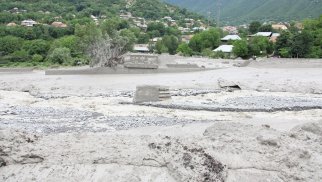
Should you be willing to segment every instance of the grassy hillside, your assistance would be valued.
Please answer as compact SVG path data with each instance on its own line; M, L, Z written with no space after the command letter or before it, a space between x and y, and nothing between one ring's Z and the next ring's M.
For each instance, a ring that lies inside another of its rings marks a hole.
M221 13L221 18L223 22L236 24L237 23L245 23L256 20L262 20L260 21L271 20L277 21L292 20L299 20L307 18L318 17L322 12L322 0L221 0L221 4L222 8ZM211 12L213 17L215 17L217 13L217 9L216 6L217 0L164 0L169 3L174 4L205 15L209 12Z

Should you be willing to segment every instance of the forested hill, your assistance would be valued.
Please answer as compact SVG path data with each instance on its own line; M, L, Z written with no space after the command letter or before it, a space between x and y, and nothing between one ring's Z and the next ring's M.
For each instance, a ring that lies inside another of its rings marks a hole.
M307 18L315 18L322 14L322 0L221 0L221 21L231 24L235 24L248 23L255 20L264 21L269 20L278 21L301 20ZM166 2L206 15L211 12L213 18L217 15L217 0L165 0Z
M61 16L65 19L72 19L76 17L88 17L91 15L98 16L105 16L109 18L119 15L120 11L124 10L130 12L135 16L154 20L163 18L165 16L170 16L175 19L186 18L199 18L203 17L197 14L189 12L172 5L164 3L159 0L15 0L17 1L9 0L0 0L0 8L1 14L0 19L0 23L7 23L8 21L5 12L14 8L17 8L21 10L26 10L26 12L17 16L15 20L12 15L10 21L21 20L22 16L25 15L28 17L38 21L41 19L45 21L44 23L52 21L49 17L53 18L56 14L56 16ZM45 15L38 12L47 12Z
M147 45L152 42L154 38L162 39L165 45L160 44L159 48L164 52L170 52L174 54L184 26L190 21L188 31L192 31L194 27L200 27L205 28L208 23L202 16L177 7L158 0L0 0L0 66L32 66L47 67L53 65L62 65L66 66L87 64L92 61L92 57L89 53L94 43L102 41L105 38L110 41L107 36L112 37L113 43L121 47L120 54L128 51L132 51L134 44L142 44ZM178 27L182 28L180 31Z

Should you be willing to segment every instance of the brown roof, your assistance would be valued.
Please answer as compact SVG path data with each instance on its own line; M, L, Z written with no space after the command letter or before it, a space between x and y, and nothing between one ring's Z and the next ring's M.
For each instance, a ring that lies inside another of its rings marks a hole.
M286 26L282 24L273 24L272 27L273 29L280 30L287 30L288 29L287 26Z
M61 22L53 22L51 25L58 28L66 28L67 26L67 25Z
M7 26L17 26L17 24L13 22L9 23L8 22Z

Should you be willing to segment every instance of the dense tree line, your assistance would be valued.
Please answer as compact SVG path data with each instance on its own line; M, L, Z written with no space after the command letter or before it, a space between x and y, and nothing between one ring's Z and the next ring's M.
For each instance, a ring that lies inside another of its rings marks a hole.
M276 43L276 50L278 54L282 57L305 58L322 58L322 16L317 19L308 20L304 21L304 29L300 31L284 31L278 39Z
M87 53L91 43L101 37L107 35L112 38L115 37L121 37L125 39L127 43L123 49L131 51L134 43L145 44L150 43L150 39L157 37L164 37L164 43L170 48L166 51L174 54L177 48L176 44L170 44L171 41L179 41L181 33L178 29L171 27L167 27L162 23L150 23L146 32L132 25L131 21L119 19L120 12L130 12L135 16L145 17L148 20L159 20L165 16L171 16L179 22L183 22L184 18L203 18L200 16L170 5L167 5L156 0L139 0L127 8L127 1L123 0L107 0L101 1L79 0L41 0L19 1L4 0L0 2L0 65L41 66L48 66L54 64L70 65L83 64L88 64L90 58ZM21 21L31 19L37 21L39 24L29 27L20 26ZM61 21L69 26L65 28L58 28L50 25L55 21ZM99 25L96 25L91 16L91 14L101 19ZM8 23L15 23L17 26L7 26Z
M2 0L0 4L0 65L23 66L49 66L54 64L61 65L67 65L88 64L91 58L88 53L92 44L108 37L122 42L122 51L131 51L134 44L150 44L151 52L175 54L179 53L186 56L199 55L207 56L216 58L225 56L225 54L212 52L221 44L220 39L226 34L219 29L211 28L205 31L195 32L189 43L182 41L182 34L177 27L166 26L163 22L153 21L147 25L146 32L136 26L129 20L124 20L119 18L120 11L131 11L134 15L144 17L150 20L156 20L169 15L176 19L178 24L185 24L185 18L200 18L199 16L182 9L161 3L145 2L149 0L141 0L126 9L127 2L123 0L108 0L95 3L88 0L42 0L16 1ZM271 55L283 57L303 57L322 58L322 17L305 21L303 30L291 25L287 31L280 31L281 35L274 44L265 37L257 37L247 38L247 35L262 31L273 31L271 25L263 25L258 22L251 23L248 29L240 29L240 34L243 40L227 43L234 45L233 51L236 56L244 58L249 58L253 56L262 56ZM20 26L20 22L26 19L32 19L40 23L31 27ZM60 21L68 25L66 28L59 28L50 25L55 21ZM99 24L92 19L91 15L105 18L100 20ZM12 21L18 26L6 26ZM152 38L158 38L157 43L151 43ZM19 10L14 10L15 6ZM25 10L24 12L15 12Z
M248 42L244 39L245 40L236 41L234 44L234 54L239 57L248 58L254 56L258 56L269 55L278 56L284 58L322 58L322 16L316 19L306 20L303 23L304 29L300 29L293 24L289 25L288 30L281 31L277 31L281 34L277 39L276 43L274 44L264 37L257 37L249 38ZM252 22L249 27L249 34L253 34L259 31L273 31L270 25L262 25L258 22Z

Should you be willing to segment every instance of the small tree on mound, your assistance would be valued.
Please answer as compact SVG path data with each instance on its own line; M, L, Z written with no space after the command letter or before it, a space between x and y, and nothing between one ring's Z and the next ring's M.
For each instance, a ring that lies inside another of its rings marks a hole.
M101 38L99 38L92 43L89 47L88 51L88 55L91 59L90 67L114 67L118 65L123 63L123 58L122 56L126 53L127 49L125 48L128 42L127 38L117 35L112 38L108 35L106 35Z

